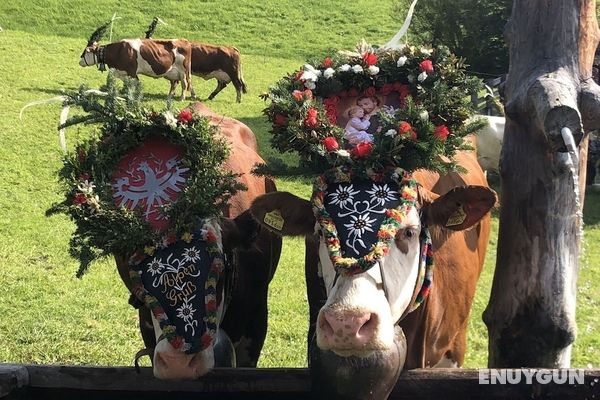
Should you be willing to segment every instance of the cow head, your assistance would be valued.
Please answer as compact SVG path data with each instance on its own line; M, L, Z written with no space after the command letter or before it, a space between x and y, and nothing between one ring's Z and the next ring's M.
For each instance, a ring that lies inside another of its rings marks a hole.
M111 20L96 29L91 35L85 48L80 57L79 65L83 67L95 65L98 63L98 59L97 55L99 47L98 43L102 38L106 32L111 22Z
M140 312L140 327L147 346L152 350L153 372L156 378L170 380L195 379L205 374L216 366L220 367L235 366L235 353L227 334L219 328L226 309L231 290L230 284L235 267L234 248L251 248L259 227L247 212L234 219L225 218L206 220L201 227L188 237L184 237L150 254L136 254L127 260L117 257L117 265L123 281L141 306L152 312ZM155 336L149 339L143 333L150 328Z
M319 312L316 324L315 348L311 349L310 367L314 386L323 396L340 395L344 398L368 399L385 399L393 387L404 363L407 349L404 335L396 323L420 303L428 293L432 277L431 260L432 256L428 228L435 225L455 231L469 228L480 220L495 203L495 193L488 188L476 186L458 187L440 197L418 185L408 175L401 179L375 182L371 180L339 182L328 181L322 177L317 180L311 203L288 193L273 193L261 196L254 201L251 212L258 221L280 235L312 235L315 231L319 238L319 257L321 274L327 294L326 302Z

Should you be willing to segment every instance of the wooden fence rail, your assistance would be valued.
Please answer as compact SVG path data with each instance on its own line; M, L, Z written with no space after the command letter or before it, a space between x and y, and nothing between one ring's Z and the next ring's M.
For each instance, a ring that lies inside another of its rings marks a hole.
M310 386L309 371L305 369L219 369L196 381L166 382L155 379L150 368L143 368L140 374L130 367L100 367L0 364L0 396L3 400L38 399L50 400L55 399L112 400L127 399L162 400L173 395L178 399L276 399L294 400L299 399L310 399ZM491 377L484 370L464 369L422 369L406 371L402 374L389 400L412 399L462 399L539 399L600 400L600 369L584 369L584 384L574 382L561 384L553 383L542 384L533 379L533 383L528 384L520 370L508 370L509 376L520 374L522 382L513 384L482 384L479 379L489 382ZM560 372L556 370L540 370L545 377L550 376L548 371Z

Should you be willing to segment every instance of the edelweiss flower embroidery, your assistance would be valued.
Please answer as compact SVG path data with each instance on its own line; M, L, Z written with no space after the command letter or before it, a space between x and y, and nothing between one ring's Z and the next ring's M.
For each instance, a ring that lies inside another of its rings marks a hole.
M190 248L186 248L183 252L182 257L183 255L183 262L192 262L192 263L200 260L201 259L200 254L195 248L196 247L192 247Z
M352 184L347 186L339 186L334 193L329 194L331 200L331 204L335 205L339 205L340 208L344 208L346 205L346 203L350 203L354 200L354 196L360 192L354 189Z
M398 199L395 194L387 184L379 185L381 184L373 184L372 189L366 191L371 197L371 201L382 206L384 206L387 201L394 201Z
M150 263L148 267L148 269L152 276L162 273L164 266L161 259L154 258Z
M176 309L177 313L177 317L183 319L186 324L185 328L186 333L190 327L193 336L195 333L195 326L197 326L198 321L194 318L194 314L196 310L190 302L195 298L195 294L189 298L184 298L183 304L178 308Z
M347 243L351 246L358 255L358 252L355 247L355 243L359 243L363 248L366 248L364 241L360 239L366 231L373 232L373 225L376 221L376 219L371 219L369 213L354 215L350 215L351 222L343 225L349 229L349 235L355 239L351 243Z

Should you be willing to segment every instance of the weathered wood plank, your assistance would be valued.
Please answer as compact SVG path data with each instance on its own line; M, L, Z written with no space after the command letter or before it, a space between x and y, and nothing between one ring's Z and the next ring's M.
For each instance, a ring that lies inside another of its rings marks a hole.
M26 367L21 365L4 364L0 364L0 398L8 395L14 390L22 387L28 385L29 381L29 376L28 371Z
M167 382L155 379L150 368L143 368L141 374L128 367L95 367L47 365L5 366L0 365L0 388L8 387L8 392L2 392L0 398L12 392L11 399L107 399L163 399L166 393L176 394L178 399L197 398L201 392L202 399L238 399L251 398L274 399L285 398L290 400L310 398L310 378L308 369L218 369L195 381ZM471 369L422 369L403 372L389 400L451 399L587 399L600 398L600 369L587 369L584 374L585 384L542 384L535 382L529 385L524 381L518 384L480 384L480 371ZM8 377L9 382L16 375L20 376L19 384L5 386L4 378ZM2 371L12 371L3 375Z

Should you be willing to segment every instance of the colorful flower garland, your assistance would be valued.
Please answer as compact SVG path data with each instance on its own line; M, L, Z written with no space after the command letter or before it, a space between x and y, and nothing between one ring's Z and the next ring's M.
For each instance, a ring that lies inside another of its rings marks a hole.
M206 330L201 337L191 342L186 342L184 338L177 334L176 327L170 320L158 300L147 291L143 284L139 267L140 263L149 256L153 255L156 248L148 249L148 251L135 253L129 260L133 294L149 308L158 322L164 336L175 349L191 354L204 350L214 343L218 323L217 285L224 269L224 261L222 245L216 232L213 221L205 221L204 225L200 231L195 234L200 234L203 241L208 242L207 251L213 259L205 282L205 309L206 315L204 319ZM190 243L193 238L194 234L185 232L180 239ZM171 238L160 247L167 247L174 243L175 239Z
M411 171L422 168L443 172L456 167L451 160L456 151L470 148L464 141L464 137L482 128L483 121L465 123L474 111L469 96L481 87L480 79L466 75L464 62L443 47L430 49L407 46L401 49L382 49L361 43L354 52L340 52L304 65L301 69L285 77L270 88L262 97L271 102L264 112L272 123L272 146L283 152L297 152L301 159L301 165L310 167L317 172L327 168L347 163L364 165L365 168L378 168L391 165ZM376 95L385 96L395 95L399 102L399 108L380 112L381 132L376 134L369 145L350 149L344 139L344 128L337 125L341 102L360 96L372 97Z

